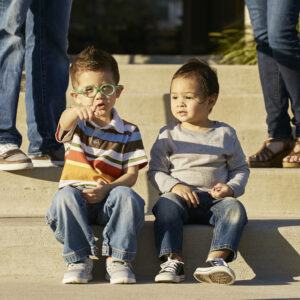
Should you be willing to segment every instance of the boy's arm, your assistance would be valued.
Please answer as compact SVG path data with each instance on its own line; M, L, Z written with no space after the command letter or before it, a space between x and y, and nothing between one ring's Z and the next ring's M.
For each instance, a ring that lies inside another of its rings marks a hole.
M227 185L230 186L233 191L233 196L237 198L243 194L245 190L245 187L247 183L250 171L247 163L245 155L237 138L236 136L235 139L232 153L228 158L228 167L229 173Z
M167 138L163 138L160 134L152 147L151 152L151 159L149 163L149 169L147 173L149 181L153 184L155 188L159 190L162 194L170 191L176 184L180 184L181 182L170 175L170 165L168 149L168 143L167 145L168 140Z
M87 189L82 191L82 193L85 199L88 203L97 203L103 201L107 196L110 191L114 188L118 186L125 186L132 187L136 182L138 175L139 167L138 165L136 166L132 166L125 169L124 174L117 179L113 182L108 184L106 184L102 182L98 182L98 186L95 188Z
M195 191L190 187L184 184L180 181L174 178L170 173L170 167L168 144L168 138L162 138L159 136L153 146L151 150L151 159L149 165L149 170L147 174L150 181L161 193L172 192L176 194L183 199L186 203L188 207L196 207L200 204L199 199Z
M93 115L93 113L91 107L86 107L72 106L71 108L67 108L62 114L60 118L56 133L56 140L59 142L63 142L63 143L67 142L71 140L77 123L78 119L83 120L91 120Z
M62 114L60 118L59 123L61 127L64 131L68 131L72 129L75 125L77 123L78 119L83 120L92 120L93 114L93 110L91 106L72 106L71 108L67 108Z

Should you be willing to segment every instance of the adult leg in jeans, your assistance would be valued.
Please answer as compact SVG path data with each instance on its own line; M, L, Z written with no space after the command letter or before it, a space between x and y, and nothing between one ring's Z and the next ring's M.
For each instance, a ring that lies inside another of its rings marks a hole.
M261 83L265 102L265 106L267 114L267 123L269 136L275 138L285 138L289 136L291 132L290 123L290 118L287 112L288 106L288 94L283 80L280 74L278 64L273 56L273 52L269 45L268 26L268 17L267 19L268 11L269 1L251 0L246 0L246 2L249 12L257 46L258 65Z
M296 0L279 1L269 0L268 5L268 27L269 43L273 53L273 56L276 60L278 64L280 72L284 81L290 97L292 110L294 116L292 121L296 128L295 134L297 141L292 152L283 160L284 166L291 167L300 167L300 84L300 42L298 37L298 33L296 29L299 20L300 2Z
M268 148L276 155L271 155L269 151L260 151L248 159L250 166L259 166L263 167L274 166L281 166L281 160L290 150L293 145L288 137L291 133L290 118L287 112L289 97L294 103L292 95L297 89L295 85L288 82L298 82L299 76L292 71L288 72L289 75L284 75L285 71L278 61L278 53L285 52L285 60L289 65L292 61L295 66L299 65L296 54L293 58L292 52L299 51L299 40L298 43L298 50L295 49L296 27L299 10L296 6L300 6L294 0L282 1L278 1L270 0L266 1L252 0L246 0L247 5L254 31L255 39L257 42L257 48L258 62L267 115L267 121L269 137L275 139L267 141L262 149ZM272 47L276 44L280 48L279 52Z
M67 56L67 50L68 46L67 37L72 0L63 1L59 0L46 1L48 0L33 0L27 15L26 24L26 50L25 59L26 81L26 104L28 131L28 138L30 143L28 151L30 153L38 152L60 147L55 138L55 133L59 118L66 105L65 93L68 85L69 60Z
M21 28L25 21L27 12L32 0L0 0L0 104L1 108L0 113L0 144L13 143L20 146L22 142L22 138L16 127L16 115L20 89L20 84L25 52L24 43L24 39L21 32Z

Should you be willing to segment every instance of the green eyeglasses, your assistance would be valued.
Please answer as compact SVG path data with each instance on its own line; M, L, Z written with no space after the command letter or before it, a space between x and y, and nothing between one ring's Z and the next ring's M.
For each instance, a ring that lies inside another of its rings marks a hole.
M81 94L87 97L91 98L95 97L95 96L98 92L99 91L102 95L109 96L115 93L116 90L122 86L120 85L114 85L110 83L104 83L98 87L92 86L87 86L80 90L72 90L74 93Z

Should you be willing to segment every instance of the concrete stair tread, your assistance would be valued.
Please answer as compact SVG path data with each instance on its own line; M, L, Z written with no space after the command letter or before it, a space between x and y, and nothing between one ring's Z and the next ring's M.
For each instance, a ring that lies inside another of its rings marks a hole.
M254 299L252 300L271 299L299 299L300 282L290 282L266 280L237 281L233 286L220 286L205 284L200 284L195 281L185 281L179 284L159 284L153 283L153 278L138 278L137 285L111 285L98 278L87 285L64 285L60 283L61 278L46 276L11 276L0 277L0 297L4 300L49 300L58 299L69 300L98 299L100 294L102 300L117 300L121 299L132 300L138 299L149 300L155 299L160 300L204 299L213 300L226 299L239 300Z
M300 211L299 191L300 173L299 169L278 168L270 169L264 168L260 169L251 169L249 181L247 185L245 194L239 198L245 206L249 217L257 216L266 217L272 217L281 215L283 218L288 217L300 217ZM11 172L0 172L0 179L2 183L0 190L3 199L0 203L0 217L40 217L44 216L58 187L58 183L62 168L35 168L35 169ZM137 182L133 188L139 194L143 197L146 203L145 212L150 212L158 197L158 193L148 181L146 173L148 168L144 168L140 172Z
M300 242L299 238L300 220L293 218L283 218L279 216L273 219L250 219L244 231L239 249L239 254L237 260L230 264L236 274L238 280L276 280L288 282L292 282L296 277L300 279ZM0 271L0 276L21 275L39 275L50 274L60 280L65 268L61 258L62 245L56 241L50 228L46 226L43 218L0 218L0 263L2 267ZM188 279L191 280L195 266L201 266L204 262L209 249L213 229L209 226L197 225L185 225L184 229L183 252L185 258L185 269ZM145 225L140 233L138 241L138 253L133 264L137 276L149 276L153 278L159 269L159 264L155 252L153 228L153 216L147 216ZM95 258L95 276L103 279L104 267L104 260L99 253L99 259ZM96 237L98 237L97 246L101 249L102 226L92 226Z
M17 276L11 277L0 277L0 295L2 299L9 300L51 300L56 299L71 300L96 299L100 296L102 300L117 300L121 299L132 300L136 299L151 300L155 299L160 300L204 299L211 300L227 299L238 300L245 300L251 299L255 300L268 299L299 299L300 282L288 282L265 280L237 281L233 286L220 286L205 284L200 284L195 281L185 281L179 284L162 284L153 283L153 278L138 278L138 283L134 285L111 285L101 280L95 280L87 285L64 285L59 282L61 278L51 277L48 275L44 277L31 276L21 277Z

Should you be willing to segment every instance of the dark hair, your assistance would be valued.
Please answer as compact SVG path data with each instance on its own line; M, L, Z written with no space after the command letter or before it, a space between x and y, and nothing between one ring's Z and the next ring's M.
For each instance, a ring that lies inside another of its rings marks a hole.
M175 78L182 77L196 77L199 83L199 87L201 91L205 97L210 96L214 94L219 95L219 85L217 76L216 71L209 66L207 62L196 58L192 58L183 64L175 73L172 79L172 82Z
M119 72L118 65L116 61L112 55L103 50L94 48L92 45L86 48L75 57L71 65L70 70L70 74L73 85L78 83L77 77L79 72L90 71L103 71L103 70L112 72L115 85L118 84L120 77Z

